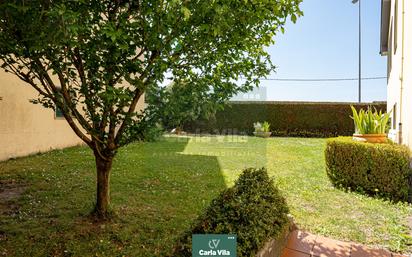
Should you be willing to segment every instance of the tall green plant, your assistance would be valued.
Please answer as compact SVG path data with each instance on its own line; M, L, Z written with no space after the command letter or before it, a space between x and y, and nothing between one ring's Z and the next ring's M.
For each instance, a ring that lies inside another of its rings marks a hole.
M262 127L264 132L269 132L270 130L270 122L269 124L266 120L264 123L263 121Z
M270 123L269 123L266 121L262 122L264 123L258 122L254 123L254 126L255 132L270 132Z
M367 107L369 108L365 111L366 110L360 108L359 113L354 106L350 106L354 115L350 117L354 120L355 129L355 133L360 134L383 134L387 133L389 128L388 125L390 117L390 113L384 113L381 111L377 112L376 108Z

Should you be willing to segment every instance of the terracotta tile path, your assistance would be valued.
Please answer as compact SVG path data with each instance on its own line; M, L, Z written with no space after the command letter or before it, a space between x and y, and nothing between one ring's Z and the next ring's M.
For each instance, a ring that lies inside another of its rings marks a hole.
M283 252L281 257L408 257L406 256L392 253L382 249L373 249L359 244L353 243L343 242L312 234L296 230L291 233L286 247Z

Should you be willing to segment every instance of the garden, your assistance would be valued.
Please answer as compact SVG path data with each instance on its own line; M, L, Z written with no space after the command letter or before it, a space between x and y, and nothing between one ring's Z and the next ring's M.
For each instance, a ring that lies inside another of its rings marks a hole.
M292 227L319 235L403 253L412 253L409 223L412 212L410 204L410 150L387 139L390 114L383 103L349 105L344 103L227 103L232 96L250 91L276 70L267 49L274 44L276 35L285 32L285 25L303 15L300 6L301 0L263 1L187 1L6 1L0 4L0 67L35 90L30 102L60 113L84 145L0 162L0 256L191 256L192 234L222 234L237 235L237 257L257 256L268 241L288 233ZM137 108L144 101L145 107Z
M317 138L264 138L234 135L224 136L163 136L158 142L137 143L131 144L122 149L114 163L111 181L111 198L116 214L111 222L94 223L88 216L94 205L94 173L93 155L87 147L75 147L0 163L0 182L12 188L24 187L24 193L6 202L2 202L0 225L0 254L10 256L167 256L174 251L177 243L214 199L224 190L234 185L243 169L251 167L267 167L267 172L285 198L294 219L300 229L342 240L352 241L395 251L411 252L408 222L412 209L406 202L393 202L381 197L371 197L366 194L342 190L333 186L326 174L324 151L327 144L327 139Z

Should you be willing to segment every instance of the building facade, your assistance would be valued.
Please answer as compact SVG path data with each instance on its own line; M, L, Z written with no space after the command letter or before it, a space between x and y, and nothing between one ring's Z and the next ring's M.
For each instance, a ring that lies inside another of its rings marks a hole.
M391 127L389 137L396 142L407 145L412 149L412 13L412 1L408 0L381 0L381 45L380 54L387 57L387 74L388 78L387 93L387 107L388 111L392 110L391 115Z
M5 160L28 155L82 144L81 139L77 137L61 114L51 109L47 109L38 104L36 105L29 102L29 100L37 98L38 94L31 86L25 83L12 74L0 70L0 160ZM145 101L142 98L137 108L142 109Z

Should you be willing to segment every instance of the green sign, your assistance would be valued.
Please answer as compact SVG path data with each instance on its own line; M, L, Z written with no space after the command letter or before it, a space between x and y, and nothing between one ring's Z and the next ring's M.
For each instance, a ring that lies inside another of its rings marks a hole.
M237 240L236 235L214 234L193 234L192 237L192 257L215 256L236 257L237 245Z

